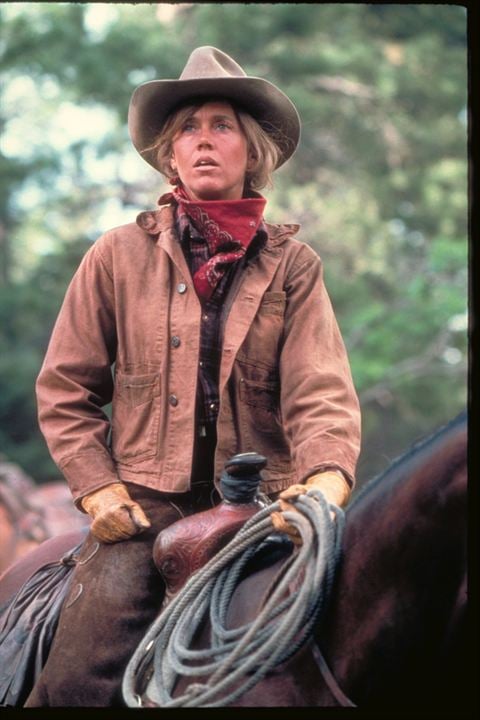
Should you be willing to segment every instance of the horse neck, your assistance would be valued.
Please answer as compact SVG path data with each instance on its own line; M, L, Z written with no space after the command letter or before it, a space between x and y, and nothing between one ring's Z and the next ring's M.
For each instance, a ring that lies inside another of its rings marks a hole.
M344 540L344 556L323 634L319 636L320 643L342 689L357 702L389 692L397 681L400 668L407 664L421 676L424 664L440 661L446 636L443 631L459 598L465 564L466 466L466 428L462 425L411 454L366 488L348 512Z

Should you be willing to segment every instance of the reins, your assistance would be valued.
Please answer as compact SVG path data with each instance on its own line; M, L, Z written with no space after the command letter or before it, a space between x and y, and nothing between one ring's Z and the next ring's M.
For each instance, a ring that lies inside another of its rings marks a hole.
M218 707L230 704L261 680L275 667L288 660L312 638L313 629L326 605L333 583L336 564L339 558L344 521L344 511L327 503L321 492L312 489L294 501L299 512L284 512L285 518L298 529L303 542L284 563L282 575L255 620L235 629L226 629L227 610L242 572L262 541L272 534L271 513L280 510L278 501L260 511L249 520L226 547L189 579L183 588L154 622L128 664L123 681L123 695L128 706L187 707ZM190 644L206 619L208 613L211 627L210 648L191 649ZM190 678L207 676L205 682L194 681L176 698L172 694L180 676Z

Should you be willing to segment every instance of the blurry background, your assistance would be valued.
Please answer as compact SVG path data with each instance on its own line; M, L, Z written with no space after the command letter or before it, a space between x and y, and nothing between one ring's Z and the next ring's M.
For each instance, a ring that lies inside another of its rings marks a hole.
M222 4L10 3L0 6L1 138L0 171L0 456L17 464L39 484L59 477L37 426L34 384L65 289L84 252L103 230L135 219L137 212L152 207L165 187L161 178L131 148L126 125L128 102L134 86L154 78L178 78L193 47L212 44L232 55L248 72L278 84L296 103L303 121L302 144L292 160L276 174L276 187L268 193L267 220L301 222L303 238L324 260L326 281L348 350L363 412L363 449L358 470L359 487L417 439L452 418L465 406L467 388L467 85L466 10L455 5L334 4Z

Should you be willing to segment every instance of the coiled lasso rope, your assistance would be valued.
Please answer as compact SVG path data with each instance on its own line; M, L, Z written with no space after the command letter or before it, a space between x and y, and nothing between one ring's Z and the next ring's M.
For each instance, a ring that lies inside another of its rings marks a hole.
M340 551L344 522L344 512L336 506L328 504L321 492L313 488L293 501L298 512L286 511L282 514L299 532L302 542L285 562L282 576L255 620L235 629L225 629L228 606L242 571L259 546L272 532L270 514L281 509L278 501L260 511L246 522L229 544L188 580L186 584L154 622L129 662L123 678L123 693L126 704L132 708L143 705L141 693L147 688L148 704L160 707L218 707L228 705L261 680L271 669L290 658L309 640L329 596ZM208 611L211 627L211 647L195 650L189 648L194 636L206 620ZM180 676L209 676L205 683L192 682L183 694L174 698L171 694Z

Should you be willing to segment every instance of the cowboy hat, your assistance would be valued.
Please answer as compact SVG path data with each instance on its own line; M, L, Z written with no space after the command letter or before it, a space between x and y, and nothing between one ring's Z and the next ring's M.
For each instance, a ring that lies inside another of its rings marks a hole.
M272 135L280 150L280 155L277 167L283 164L295 151L300 137L300 119L295 106L285 94L270 82L261 78L247 76L243 70L231 57L214 47L204 46L195 49L191 54L178 80L155 80L143 83L134 90L130 102L128 116L128 126L133 145L145 160L157 169L156 152L150 149L171 112L181 103L201 97L218 97L233 101L257 120L266 132Z

